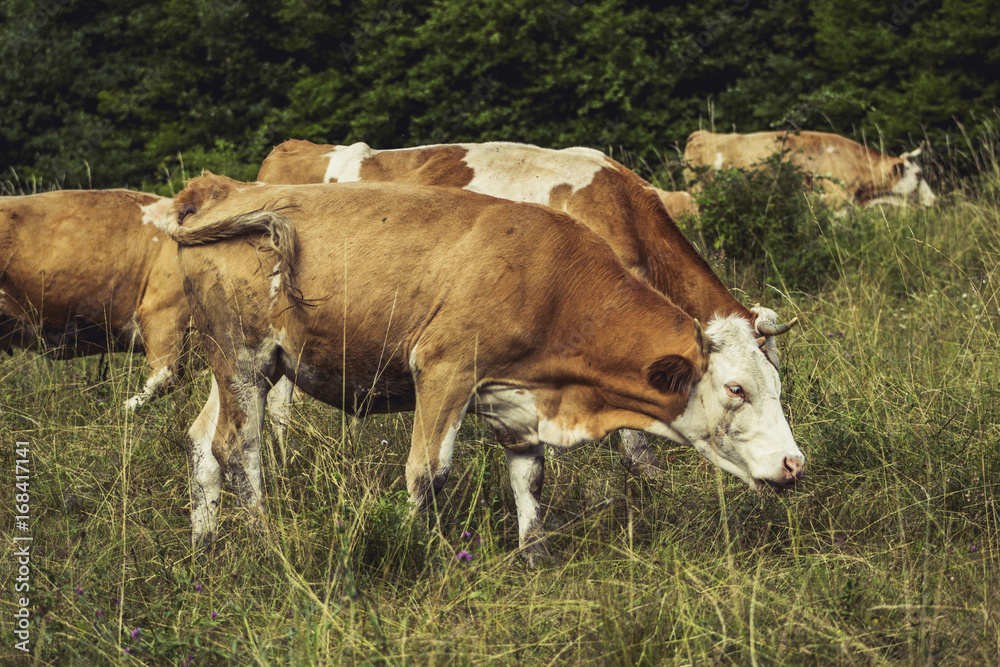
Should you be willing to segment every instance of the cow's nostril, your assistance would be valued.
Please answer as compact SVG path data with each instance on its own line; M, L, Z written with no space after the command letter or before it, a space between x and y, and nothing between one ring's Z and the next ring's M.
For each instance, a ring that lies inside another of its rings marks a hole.
M801 458L785 457L783 461L783 468L791 479L802 479L804 468Z

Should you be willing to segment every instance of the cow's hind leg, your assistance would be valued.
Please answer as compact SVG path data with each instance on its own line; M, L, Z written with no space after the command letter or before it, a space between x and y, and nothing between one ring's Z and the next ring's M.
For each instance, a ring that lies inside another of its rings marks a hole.
M217 432L220 413L220 402L218 385L213 374L210 394L207 402L189 430L190 495L192 528L192 546L196 548L213 543L217 537L218 513L222 480L219 463L212 452L213 442Z
M221 481L224 480L240 505L247 510L254 525L263 521L262 480L260 445L266 396L274 369L273 350L244 350L237 353L237 360L231 369L220 355L214 359L209 354L209 362L213 370L213 385L211 397L192 429L192 494L193 544L197 547L217 531L217 511ZM214 429L209 428L214 420ZM210 450L205 446L210 441Z
M444 486L450 469L455 440L462 420L471 401L472 387L454 376L426 371L421 374L417 385L413 435L406 470L407 487L411 501L417 510L423 510L432 502L436 493Z
M291 419L291 406L295 385L288 377L282 376L267 394L267 412L270 418L272 432L278 448L279 463L283 469L287 464L286 441ZM276 458L271 451L272 459Z

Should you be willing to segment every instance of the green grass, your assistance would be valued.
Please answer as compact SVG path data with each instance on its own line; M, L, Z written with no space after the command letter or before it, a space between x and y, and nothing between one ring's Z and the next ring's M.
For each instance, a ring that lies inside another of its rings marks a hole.
M553 559L536 570L527 570L516 557L516 515L502 451L483 424L468 417L459 435L454 469L437 514L411 519L403 480L411 415L354 420L311 402L296 406L288 466L265 469L271 531L263 536L247 529L232 502L225 503L219 546L212 558L191 556L184 435L209 391L206 372L191 362L188 385L131 417L119 405L144 382L144 360L117 354L104 380L96 358L54 363L23 352L0 362L0 430L4 535L13 533L13 442L31 441L33 656L41 665L184 664L289 664L880 665L995 665L1000 659L1000 383L1000 185L995 171L981 182L943 198L937 211L862 211L833 225L824 238L839 260L822 290L802 294L783 282L762 286L752 266L738 273L718 267L731 283L802 324L782 341L784 404L795 434L809 460L809 480L797 492L760 498L686 449L660 440L657 453L669 465L663 485L651 486L628 478L610 441L548 458L545 494ZM2 663L13 659L14 570L2 568ZM474 553L468 564L454 558L461 548Z

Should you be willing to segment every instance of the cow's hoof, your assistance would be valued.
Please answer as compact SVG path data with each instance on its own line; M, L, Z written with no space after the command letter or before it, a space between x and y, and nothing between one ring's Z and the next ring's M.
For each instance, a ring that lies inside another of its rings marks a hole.
M536 569L551 561L552 557L549 551L546 537L542 534L534 534L528 539L523 541L519 549L519 555L528 569Z

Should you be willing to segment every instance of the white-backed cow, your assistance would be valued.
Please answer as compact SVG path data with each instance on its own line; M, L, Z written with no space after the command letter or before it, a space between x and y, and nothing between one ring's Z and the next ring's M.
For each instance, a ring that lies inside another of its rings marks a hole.
M522 204L454 189L397 184L255 185L203 174L176 197L171 235L180 244L179 261L193 317L213 373L211 396L190 431L193 545L215 538L222 479L250 509L261 509L260 433L266 391L283 376L318 399L351 412L415 411L406 478L411 500L420 508L446 481L458 428L467 410L483 416L494 426L506 451L518 512L520 544L529 554L541 533L540 501L546 445L568 450L620 428L642 430L694 446L702 455L755 487L792 485L803 473L804 461L780 409L780 378L756 344L746 317L717 317L705 331L686 313L625 270L603 240L570 217L542 206Z
M714 319L734 315L746 320L755 330L769 359L778 366L777 348L773 336L786 331L790 325L776 324L776 313L767 309L747 309L734 298L677 227L660 200L655 189L629 169L597 151L588 148L546 149L530 145L503 142L431 146L394 150L374 150L362 142L347 146L321 145L301 140L289 140L275 147L259 169L258 181L279 184L343 182L393 182L454 187L516 201L543 204L568 214L605 238L627 269L665 295L693 317L711 326ZM633 473L657 477L659 465L641 434L622 433L622 460Z
M150 369L143 391L125 401L130 410L146 402L175 377L190 317L177 265L177 246L161 229L172 200L144 193L121 190L67 190L0 198L0 349L32 348L60 358L132 349L145 352Z
M824 199L834 208L850 203L865 206L875 203L905 204L912 201L924 206L933 206L936 198L922 176L922 169L914 160L921 152L921 148L897 157L890 157L837 134L808 131L796 133L776 131L745 134L718 134L699 129L689 136L683 157L690 168L708 167L714 170L749 168L758 165L776 152L787 151L787 159L811 175L823 177ZM688 174L690 187L692 172L689 168Z

